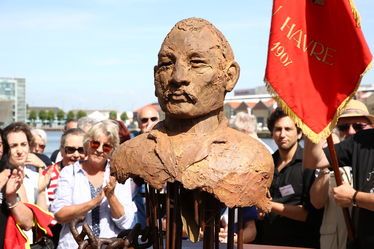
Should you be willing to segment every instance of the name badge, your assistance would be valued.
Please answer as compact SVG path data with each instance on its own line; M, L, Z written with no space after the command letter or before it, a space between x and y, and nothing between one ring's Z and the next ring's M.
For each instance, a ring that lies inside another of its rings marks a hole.
M279 188L280 192L282 197L284 197L294 194L295 192L291 184L287 185L286 185Z

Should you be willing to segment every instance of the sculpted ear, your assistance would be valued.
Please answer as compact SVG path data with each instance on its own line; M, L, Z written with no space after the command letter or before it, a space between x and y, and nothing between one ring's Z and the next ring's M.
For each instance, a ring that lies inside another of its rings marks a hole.
M158 69L158 65L155 65L153 69L154 73L154 82L155 92L155 96L158 97L157 94L156 78L156 74Z
M228 92L232 91L238 80L240 75L240 67L238 63L234 61L233 61L226 70L227 79L226 86L226 91Z

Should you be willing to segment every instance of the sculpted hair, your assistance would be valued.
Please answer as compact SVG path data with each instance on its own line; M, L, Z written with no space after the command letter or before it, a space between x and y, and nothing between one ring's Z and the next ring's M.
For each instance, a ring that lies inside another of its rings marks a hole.
M9 151L9 146L7 138L7 136L11 133L23 132L26 136L30 148L34 146L34 141L33 136L28 125L22 122L14 122L4 128L3 133L3 144L4 150L3 154L7 154Z
M119 146L118 124L116 123L112 120L105 120L97 123L93 125L89 131L85 134L84 140L84 144L85 148L87 148L89 141L97 139L101 134L108 136L110 143L113 147L113 151L114 150Z
M218 48L221 51L224 58L229 61L233 61L234 59L234 54L232 49L230 45L225 37L213 24L206 20L201 18L193 18L195 17L191 18L184 19L175 24L175 25L168 34L164 40L162 46L167 39L168 39L170 34L175 30L180 30L194 32L200 32L203 28L207 28L209 29L215 34L219 41Z

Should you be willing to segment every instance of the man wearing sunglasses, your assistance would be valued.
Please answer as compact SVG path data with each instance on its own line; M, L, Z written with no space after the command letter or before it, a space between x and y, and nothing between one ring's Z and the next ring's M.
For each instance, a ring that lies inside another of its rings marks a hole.
M319 183L319 186L313 186L315 193L311 193L312 203L325 208L324 225L327 208L332 211L332 216L334 223L328 222L328 229L323 230L335 236L339 241L335 240L334 244L343 245L339 247L324 246L321 244L321 249L326 248L345 248L347 232L342 233L342 229L345 230L342 213L336 206L352 208L353 229L355 232L355 237L353 241L348 241L347 248L363 249L364 248L374 248L374 231L372 227L374 220L374 132L372 125L374 122L374 116L370 115L365 105L357 100L351 100L347 105L345 110L339 118L337 127L340 135L344 140L334 146L338 159L338 163L341 168L342 176L347 178L342 185L335 187L335 179L330 177L330 173L328 169L331 161L329 153L327 149L323 150L323 142L316 144L312 143L309 139L305 138L304 161L304 167L313 168L318 168L320 173L315 183ZM328 206L325 205L328 198L332 198L334 206L329 202ZM343 244L339 240L344 239ZM351 177L352 183L348 182ZM330 185L331 191L327 190ZM323 242L323 237L321 237L321 243ZM344 169L349 168L348 172ZM330 196L327 195L331 192Z
M327 169L317 169L316 179L311 188L310 194L312 204L317 208L324 208L324 214L322 224L320 230L320 245L321 249L333 249L346 248L347 236L348 236L342 211L338 206L331 194L334 187L336 187L334 172ZM367 107L361 101L351 99L348 103L345 109L340 116L338 120L337 127L338 134L341 141L347 139L360 131L372 128L372 120L374 120L373 116L369 114ZM351 186L352 186L352 181L351 166L341 165L340 171L341 171L343 180Z
M145 133L150 131L156 125L159 120L159 114L156 109L152 106L149 105L144 107L138 112L138 124L140 131L140 133Z
M339 118L337 125L337 129L339 133L340 140L343 140L353 135L362 130L368 129L372 129L372 124L374 121L374 116L369 114L368 110L365 104L357 100L352 99L348 103L344 111Z

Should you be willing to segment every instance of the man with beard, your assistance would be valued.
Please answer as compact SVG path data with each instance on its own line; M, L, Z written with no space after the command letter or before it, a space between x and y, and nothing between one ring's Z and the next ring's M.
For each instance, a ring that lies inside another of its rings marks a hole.
M271 207L271 212L261 220L257 221L257 235L256 242L260 244L318 248L319 246L319 228L321 220L321 211L316 210L310 205L309 190L314 178L314 170L303 170L302 161L303 152L298 142L302 136L301 130L295 124L292 119L288 116L278 107L270 116L267 123L271 135L279 149L273 154L273 158L275 167L273 181L270 189L270 193L272 198Z
M113 155L112 172L120 182L131 176L139 176L156 189L162 189L166 183L180 182L185 190L199 189L212 194L218 199L229 207L256 205L265 211L269 209L270 200L265 196L271 181L273 166L270 154L260 142L244 134L229 127L223 111L223 103L226 93L231 91L239 78L239 65L235 62L233 53L229 44L220 31L210 23L205 20L197 18L190 18L178 22L165 38L158 55L158 63L154 68L155 93L162 109L165 113L165 119L161 121L148 133L142 134L124 143ZM187 209L188 198L181 198L181 209ZM192 223L186 222L188 227L196 220L192 218Z

